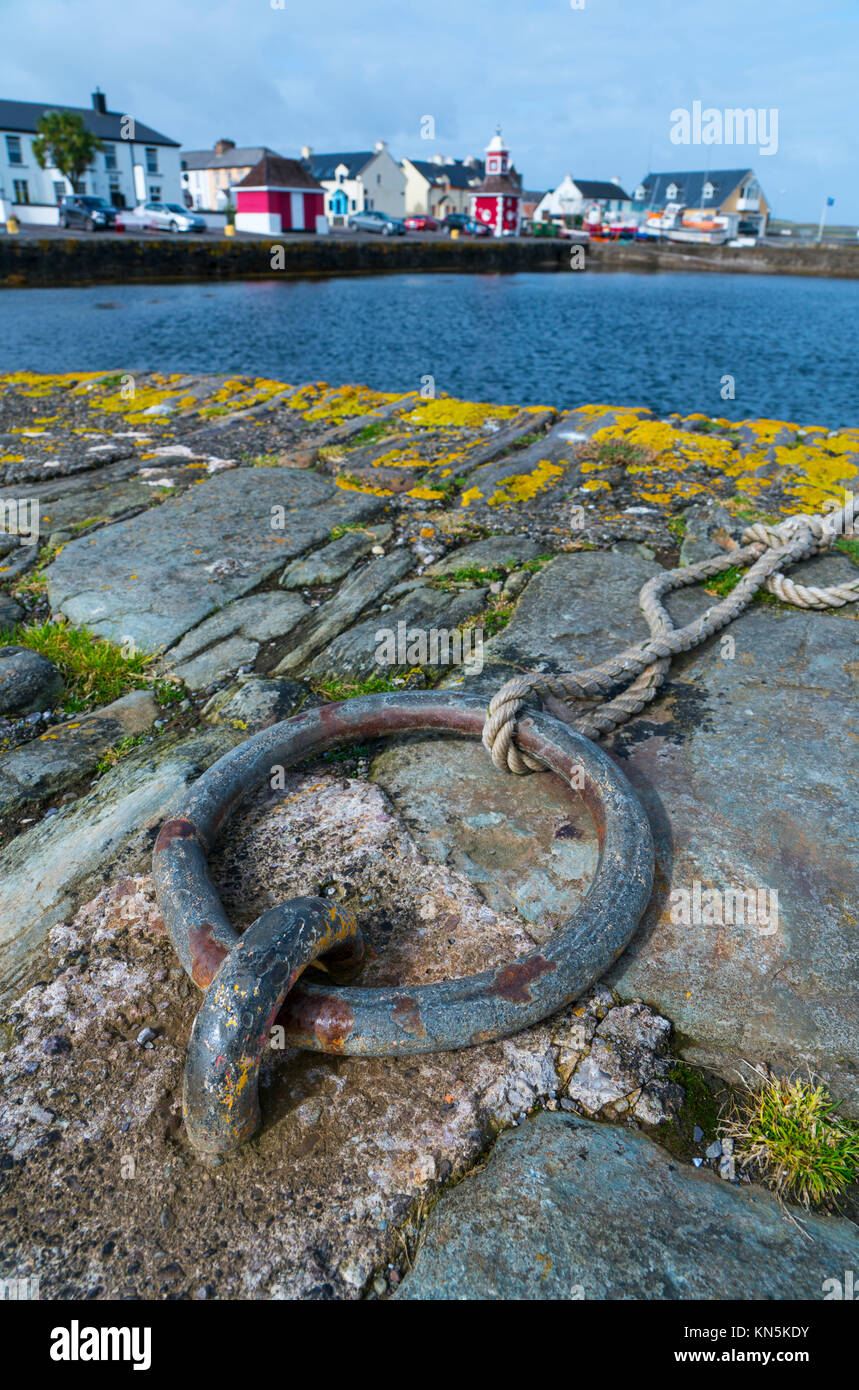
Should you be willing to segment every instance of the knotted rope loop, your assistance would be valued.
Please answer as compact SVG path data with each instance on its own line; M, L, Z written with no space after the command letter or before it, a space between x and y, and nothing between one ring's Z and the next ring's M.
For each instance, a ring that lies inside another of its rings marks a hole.
M745 610L762 587L786 603L804 609L835 607L859 600L859 580L826 588L799 585L780 571L827 548L854 516L851 501L839 510L820 516L799 514L775 525L755 523L744 530L740 544L721 555L656 575L642 587L638 600L652 637L606 661L577 673L531 673L511 678L491 700L481 739L497 768L519 774L543 770L542 764L517 747L514 738L517 717L529 697L551 698L569 706L586 699L602 701L570 723L573 728L593 740L606 735L641 711L655 696L665 680L674 654L692 649L736 619ZM750 567L728 596L683 628L677 629L661 601L663 594L697 583L736 565Z

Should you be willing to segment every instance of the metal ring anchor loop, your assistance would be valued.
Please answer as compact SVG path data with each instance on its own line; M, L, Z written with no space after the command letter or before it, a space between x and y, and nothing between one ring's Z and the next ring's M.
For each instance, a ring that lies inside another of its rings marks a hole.
M318 898L297 898L263 913L245 932L223 963L208 990L193 1025L186 1058L183 1092L183 1109L188 1135L197 1151L217 1154L238 1147L257 1130L260 1119L257 1076L262 1055L280 1006L303 969L315 958L345 945L348 963L353 974L363 961L363 942L353 915Z
M307 711L259 733L219 760L191 787L176 816L162 827L155 845L154 874L158 902L179 957L190 976L207 994L192 1033L185 1074L185 1117L192 1143L207 1153L232 1151L248 1138L258 1124L257 1068L272 1023L277 1016L290 1045L345 1055L380 1056L446 1051L493 1040L539 1022L577 997L605 972L629 942L653 890L654 854L650 826L635 791L600 747L550 716L535 712L519 721L516 738L523 749L580 790L596 823L600 852L596 873L584 900L545 945L507 964L467 977L424 986L362 988L301 983L290 987L313 956L358 938L353 920L321 899L295 899L262 915L241 937L230 924L208 872L207 855L236 804L269 777L273 766L287 767L343 743L406 732L445 731L480 737L485 717L485 702L476 696L430 691L364 697Z

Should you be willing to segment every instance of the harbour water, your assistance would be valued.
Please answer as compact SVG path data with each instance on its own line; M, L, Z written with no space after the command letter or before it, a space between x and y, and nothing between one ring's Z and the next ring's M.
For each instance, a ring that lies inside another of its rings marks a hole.
M498 275L409 274L325 279L6 290L0 293L0 369L253 373L295 383L312 380L361 382L386 391L417 389L431 376L436 389L469 399L569 407L588 402L646 405L661 413L698 411L731 418L768 417L838 428L859 423L859 282L766 275L560 273Z

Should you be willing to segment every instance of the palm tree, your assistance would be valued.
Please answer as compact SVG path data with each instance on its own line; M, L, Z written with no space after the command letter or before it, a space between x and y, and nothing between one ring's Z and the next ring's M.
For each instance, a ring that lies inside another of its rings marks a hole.
M86 129L82 117L76 113L52 110L44 113L37 123L37 136L33 143L33 151L40 168L54 167L67 179L74 191L91 162L95 152L103 148L101 139Z

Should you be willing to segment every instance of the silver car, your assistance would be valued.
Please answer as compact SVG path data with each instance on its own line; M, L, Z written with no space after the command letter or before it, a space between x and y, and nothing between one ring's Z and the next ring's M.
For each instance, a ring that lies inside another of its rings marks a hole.
M400 219L388 215L376 210L366 210L362 212L352 213L347 220L347 227L354 230L380 233L384 235L404 235L406 231L405 223Z
M179 205L156 202L143 204L142 213L143 226L152 230L164 230L173 233L191 231L201 233L207 228L204 219L193 212Z

